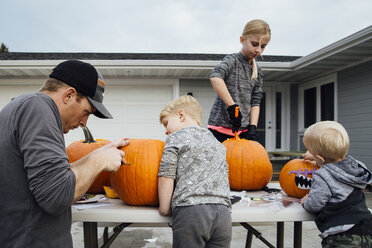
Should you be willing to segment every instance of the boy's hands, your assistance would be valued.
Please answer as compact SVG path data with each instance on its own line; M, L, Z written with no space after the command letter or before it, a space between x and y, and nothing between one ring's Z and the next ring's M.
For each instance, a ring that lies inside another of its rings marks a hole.
M303 157L305 161L312 162L316 161L315 160L313 155L308 151L306 153L301 156Z
M300 203L302 206L307 199L308 197L308 194L307 194L300 200Z
M158 188L159 208L159 213L160 215L165 216L171 215L171 205L172 197L174 189L174 179L160 176L159 178L158 176Z
M242 117L240 110L238 110L238 115L236 116L235 108L240 106L237 104L235 104L228 107L227 110L229 117L230 123L232 126L232 130L233 134L238 131L241 125L241 121Z

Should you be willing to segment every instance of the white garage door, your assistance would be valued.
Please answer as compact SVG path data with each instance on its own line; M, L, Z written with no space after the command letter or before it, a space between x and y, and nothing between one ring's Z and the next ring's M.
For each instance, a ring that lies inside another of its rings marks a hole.
M112 82L105 80L107 85L104 99L104 103L114 118L109 120L105 119L100 119L92 115L89 119L87 124L95 139L99 138L113 140L124 137L133 138L148 138L165 140L165 130L158 120L161 109L171 100L178 96L178 80L162 80L157 82L156 80L135 80L129 81L111 80ZM6 105L12 98L24 93L36 91L40 88L40 85L33 85L29 86L21 85L0 85L0 108ZM66 146L76 140L84 139L83 131L79 128L65 135Z
M11 101L11 99L18 96L22 94L33 92L39 90L41 86L41 84L37 85L0 85L0 109L1 109L7 104Z

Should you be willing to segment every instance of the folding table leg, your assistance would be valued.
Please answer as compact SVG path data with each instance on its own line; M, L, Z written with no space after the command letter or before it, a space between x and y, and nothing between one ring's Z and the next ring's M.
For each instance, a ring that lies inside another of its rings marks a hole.
M114 233L109 238L105 240L103 246L102 244L101 248L109 248L112 243L121 232L123 229L132 224L133 223L121 223L113 229ZM108 232L107 235L108 237Z
M250 228L249 230L248 228L247 234L245 248L251 248L252 245L253 233Z
M95 222L83 222L84 243L84 247L87 248L98 248L97 229L97 223Z
M284 222L277 222L277 248L284 248Z
M247 223L243 222L239 223L248 231L246 243L246 247L250 247L251 246L252 238L252 234L253 234L259 239L266 245L271 248L276 248L270 242L263 237L262 238L262 233L258 232L257 230Z
M302 246L302 222L294 222L294 240L293 247L296 248L301 248Z
M106 243L108 241L109 237L108 231L108 227L106 227L104 228L103 237L103 242Z

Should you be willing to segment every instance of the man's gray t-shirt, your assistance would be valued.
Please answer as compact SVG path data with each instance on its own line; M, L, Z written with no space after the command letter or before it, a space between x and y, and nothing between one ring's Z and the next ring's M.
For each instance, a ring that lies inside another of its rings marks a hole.
M216 66L209 78L217 77L223 79L230 94L235 103L239 105L242 118L240 130L246 129L249 124L251 106L259 106L261 101L262 96L263 74L261 69L257 65L258 71L258 77L255 79L251 79L252 73L252 69L248 60L244 57L242 53L236 53L225 56L220 64ZM221 126L231 128L231 126L227 112L227 107L221 98L217 95L211 110L208 122L208 125Z
M190 206L200 204L222 204L231 207L229 198L230 190L228 176L228 166L226 160L226 148L213 135L210 131L204 128L194 126L185 128L170 134L167 138L163 153L158 175L164 177L173 178L176 182L171 205L172 209L179 206Z
M45 94L39 92L20 96L14 99L0 111L0 217L1 221L0 230L0 247L72 247L71 226L71 204L73 199L75 186L75 175L70 169L67 156L59 111L53 100Z

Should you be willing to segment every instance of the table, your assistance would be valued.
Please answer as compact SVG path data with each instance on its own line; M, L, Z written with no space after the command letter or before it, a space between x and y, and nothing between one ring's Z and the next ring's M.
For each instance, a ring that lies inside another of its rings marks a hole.
M247 229L247 234L246 247L250 247L252 239L252 235L255 235L270 247L275 247L266 241L257 230L251 226L264 223L277 223L277 242L276 247L284 247L284 222L294 222L294 240L293 247L302 247L302 221L313 221L316 217L309 213L298 203L289 202L289 206L285 207L282 203L282 199L268 200L264 198L256 197L254 194L262 194L262 190L258 192L248 192L247 195L253 193L253 198L252 196L242 198L242 200L232 205L232 221L233 225L241 225ZM111 205L95 208L80 210L72 207L72 222L83 222L84 234L84 244L86 248L94 247L98 247L97 234L97 227L98 223L105 223L113 226L118 225L113 233L117 236L123 228L133 223L138 225L151 226L167 225L172 220L168 217L160 216L156 207L133 206L126 205L119 199L109 199ZM109 239L106 234L105 240ZM108 245L102 247L109 247Z

